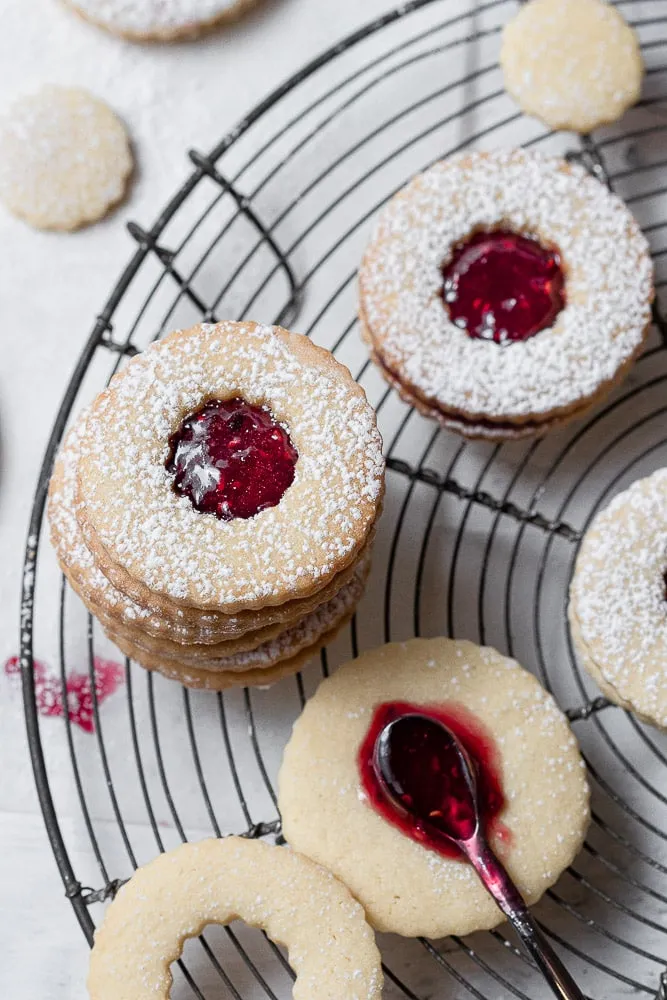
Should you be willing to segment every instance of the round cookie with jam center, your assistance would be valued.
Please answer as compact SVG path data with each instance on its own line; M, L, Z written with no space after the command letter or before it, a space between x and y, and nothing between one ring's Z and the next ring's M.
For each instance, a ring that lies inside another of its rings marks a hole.
M370 562L371 538L355 562L335 576L326 587L310 598L292 601L266 609L242 612L232 616L211 612L197 616L165 601L151 601L148 606L138 604L115 587L100 570L85 543L76 515L76 479L81 444L87 424L87 411L83 411L69 431L57 457L49 486L48 513L51 540L62 570L72 587L90 611L109 629L119 631L135 628L147 636L184 646L203 645L212 647L237 640L244 649L255 648L260 632L262 642L274 637L334 597L347 585L362 566L367 567Z
M528 0L504 28L500 61L507 90L523 111L538 118L552 129L569 129L583 134L618 120L640 97L644 68L638 38L614 5L603 0Z
M662 468L650 476L634 483L595 516L585 535L578 554L570 590L569 617L573 641L582 664L610 700L659 728L667 729L667 471Z
M290 964L296 974L293 990L294 1000L380 1000L383 982L380 955L362 909L343 884L317 865L286 848L238 837L184 844L138 869L113 899L95 936L88 977L88 989L91 1000L168 1000L173 982L170 965L180 957L185 940L201 933L210 924L226 925L238 919L265 931L271 940L287 947Z
M228 322L176 332L132 360L92 405L80 445L75 512L86 544L102 572L117 588L142 606L150 606L151 595L188 607L230 615L315 595L358 557L371 536L381 506L384 487L384 464L375 414L347 369L304 337L276 328ZM242 409L226 414L239 433L219 432L207 408L213 402L231 406L240 400ZM269 494L264 490L267 460L280 466L280 482L271 478ZM257 502L255 509L237 506L249 490Z
M64 0L65 3L87 20L112 33L134 41L170 42L196 37L224 24L234 21L255 4L258 0Z
M382 211L359 273L359 313L362 333L381 372L408 402L443 424L470 436L498 439L540 435L590 408L623 378L644 343L650 323L653 294L652 266L648 244L627 207L581 167L521 149L491 153L465 153L440 162L411 181Z
M469 863L415 839L396 817L390 819L378 799L367 769L372 740L385 713L415 710L446 718L479 766L487 835L527 902L535 903L572 861L582 845L589 822L589 791L584 764L571 728L553 700L532 675L495 650L448 639L419 639L380 647L343 666L333 677L324 681L295 724L279 773L279 806L287 842L340 877L360 901L375 929L411 936L441 937L492 928L504 919Z

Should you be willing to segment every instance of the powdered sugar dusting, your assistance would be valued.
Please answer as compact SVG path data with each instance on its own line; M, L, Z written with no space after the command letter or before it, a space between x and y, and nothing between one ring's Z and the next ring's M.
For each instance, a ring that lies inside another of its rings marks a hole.
M381 957L361 906L332 874L286 847L275 847L258 840L230 837L184 844L139 869L119 891L95 936L88 982L90 996L96 1000L115 1000L120 996L147 997L168 1000L172 983L170 964L180 956L185 939L199 934L209 923L226 924L237 919L265 930L270 939L286 946L296 978L293 988L294 1000L380 1000L382 992Z
M134 359L93 406L81 450L77 515L89 544L98 539L115 567L127 575L129 594L133 579L172 600L230 611L276 603L319 589L358 552L371 532L382 496L384 465L374 411L345 368L304 338L252 324L221 323L170 336ZM276 419L286 425L299 454L294 481L278 505L248 520L223 522L195 511L187 499L176 496L164 465L170 436L185 415L216 394L220 399L239 394L256 405L268 405Z
M360 273L362 320L384 365L430 405L474 419L546 419L578 406L609 384L642 346L649 321L652 296L652 268L647 241L625 205L579 166L523 150L457 155L417 177L384 208ZM471 338L451 321L439 295L442 284L440 268L451 248L476 229L502 226L537 236L544 244L559 247L566 276L567 304L552 326L526 341L506 346Z
M127 135L121 122L106 105L82 89L48 86L17 101L0 125L0 143L3 152L0 161L0 197L13 212L40 228L69 230L102 217L123 195L133 164Z
M408 838L374 810L362 793L358 757L378 705L389 701L465 710L475 716L497 746L505 805L499 818L511 836L494 844L529 903L534 902L571 862L582 843L589 820L589 793L585 769L574 735L551 695L527 671L495 650L464 641L415 639L403 644L389 644L363 654L323 682L295 724L279 775L279 805L285 837L293 847L333 871L360 900L376 929L410 936L464 934L495 926L502 918L470 866L457 859L447 858Z
M617 692L619 700L662 726L667 727L667 607L665 584L667 565L667 469L661 469L646 479L637 481L596 516L582 544L571 588L570 616L581 641L603 679Z
M524 110L539 117L553 128L572 128L585 132L616 120L637 100L640 94L643 69L638 39L614 4L601 0L535 0L524 5L504 29L501 59L507 89Z
M151 616L147 610L129 599L115 588L98 568L92 555L85 543L75 515L76 473L81 441L86 428L87 414L85 410L69 432L57 460L62 469L62 478L51 491L49 499L49 519L51 527L51 539L62 566L77 579L86 578L88 586L105 605L129 621L144 619L150 617L152 626L160 632L166 625L158 616Z
M191 622L186 623L162 612L158 614L133 601L115 587L100 570L85 542L75 512L76 475L81 441L86 429L87 411L83 411L68 433L57 458L50 488L48 512L52 541L62 568L74 588L92 612L99 616L106 628L138 627L147 635L189 644L196 643L213 644L237 634L246 634L268 624L273 614L254 624L232 615L200 614ZM370 564L370 551L360 557L359 570ZM184 648L183 653L186 659L190 650ZM323 593L323 604L328 598ZM335 579L329 587L335 586Z
M370 563L370 554L363 557L351 580L329 601L272 639L254 649L219 658L207 659L204 655L188 656L189 651L187 647L178 652L154 654L156 659L162 657L168 661L202 670L221 671L245 671L269 667L297 655L301 651L313 645L350 615L362 595ZM142 642L136 638L128 636L131 642L142 648Z
M75 7L88 17L116 32L149 36L192 28L212 21L243 5L241 0L70 0Z

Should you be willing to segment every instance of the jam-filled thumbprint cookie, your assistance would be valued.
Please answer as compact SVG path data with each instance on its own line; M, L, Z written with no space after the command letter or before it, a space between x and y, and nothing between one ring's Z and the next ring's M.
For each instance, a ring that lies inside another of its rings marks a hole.
M644 720L663 729L667 729L667 469L661 469L649 477L635 482L595 516L585 535L578 554L570 590L569 615L572 638L581 663L611 701L634 712Z
M180 958L185 940L201 933L210 924L226 925L239 919L252 927L261 928L273 942L286 946L295 977L293 1000L381 1000L383 979L379 952L361 906L333 875L289 849L238 837L184 844L138 869L113 900L94 939L87 986L91 1000L169 1000L172 983L171 963Z
M401 813L383 795L374 764L377 738L390 721L416 712L444 723L461 742L475 764L481 816L485 834L529 905L537 901L568 866L581 848L589 822L589 790L584 763L567 721L551 697L530 673L496 651L467 642L440 638L385 645L350 662L322 684L294 726L279 775L279 804L286 840L295 849L328 868L350 888L376 929L411 936L441 937L492 928L505 919L471 867L447 838L434 836L433 822L419 822L418 803L435 801L427 783L444 788L448 810L455 817L457 805L438 758L423 740L406 738L406 758L397 760L399 747L391 764L416 812Z
M361 331L383 375L409 403L447 427L467 436L502 440L539 435L590 409L624 377L647 336L654 292L649 247L634 218L621 200L579 166L524 150L458 154L417 176L384 207L361 265L359 281Z
M146 667L193 686L221 690L233 684L268 684L304 665L352 616L368 575L372 540L384 493L384 466L375 414L347 369L305 337L277 328L228 322L176 332L130 361L71 428L56 463L50 487L49 514L52 540L62 568L72 586L122 651Z

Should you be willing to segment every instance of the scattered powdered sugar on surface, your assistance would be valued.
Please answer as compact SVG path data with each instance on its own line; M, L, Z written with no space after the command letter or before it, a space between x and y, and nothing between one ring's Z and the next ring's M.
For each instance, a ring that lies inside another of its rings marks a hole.
M241 5L242 0L69 0L75 7L87 16L115 31L150 35L163 31L184 29L214 20Z
M268 328L223 323L160 342L132 361L95 404L88 421L79 470L79 513L100 541L116 564L154 591L204 607L220 607L240 602L257 603L304 591L331 576L360 548L372 527L383 488L384 465L375 415L364 395L344 369L304 340L292 341ZM299 454L294 481L278 505L250 519L225 522L196 511L187 498L175 495L165 465L169 438L184 415L192 412L206 399L236 395L270 407L275 418L286 425Z
M440 163L418 177L388 203L380 218L360 273L361 312L376 350L391 372L437 406L473 417L541 417L578 405L608 383L641 346L650 317L652 266L647 242L625 204L579 166L521 150L463 154ZM452 247L478 229L502 225L533 235L560 250L566 277L567 303L552 327L525 341L505 346L471 337L451 321L440 297L442 282L441 267Z
M665 575L667 569L667 469L662 469L630 486L596 516L582 544L571 589L571 616L589 655L602 676L620 696L660 725L667 726L667 609Z

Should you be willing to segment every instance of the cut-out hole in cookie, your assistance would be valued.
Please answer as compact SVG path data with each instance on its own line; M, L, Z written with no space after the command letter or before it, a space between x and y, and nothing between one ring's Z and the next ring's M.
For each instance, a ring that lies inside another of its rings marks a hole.
M286 948L294 975L293 1000L381 1000L383 982L380 955L363 911L345 886L324 869L289 849L240 836L184 844L138 869L113 900L95 934L87 986L90 1000L168 1000L173 994L172 964L182 956L185 943L205 930L215 953L221 954L213 925L225 926L240 920L246 925L238 942L260 944L252 929L262 929L273 943ZM235 982L237 996L255 995L250 978L244 984L239 975L240 965L221 956L219 967L229 971L229 987ZM198 968L194 978L206 989L206 996L221 996L219 979L206 983ZM279 995L288 996L289 980L284 983Z
M266 509L277 505L293 482L298 454L286 429L275 421L269 409L251 404L239 397L226 400L211 400L183 420L178 430L169 440L170 450L166 468L174 477L173 486L176 493L189 499L195 509L203 513L211 513L221 520L249 519Z
M552 325L565 305L565 278L560 256L556 248L547 248L531 237L505 228L492 231L478 231L454 248L451 258L442 266L442 299L453 323L475 339L491 340L501 345L526 340Z
M374 765L374 753L378 736L389 723L404 716L417 713L445 724L466 748L476 767L479 793L480 813L485 831L494 833L506 842L505 830L497 820L505 805L500 775L499 756L493 739L479 720L462 706L452 704L440 707L420 706L402 702L380 704L375 711L366 737L360 749L358 762L362 786L372 806L378 813L408 836L446 857L461 858L461 854L450 838L454 829L459 827L462 837L466 836L465 828L470 818L468 807L470 796L461 776L456 773L456 764L450 753L449 760L430 729L426 729L419 718L414 718L412 727L402 727L399 742L392 747L392 770L404 791L402 797L407 811L402 813L386 798ZM437 828L444 830L441 837Z

